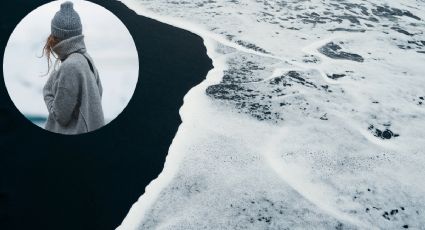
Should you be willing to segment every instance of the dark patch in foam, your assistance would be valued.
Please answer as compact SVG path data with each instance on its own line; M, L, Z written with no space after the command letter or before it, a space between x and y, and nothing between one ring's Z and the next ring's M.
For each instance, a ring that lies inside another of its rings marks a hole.
M346 76L346 74L333 74L331 75L327 74L328 77L335 80Z
M375 137L378 137L382 139L389 139L400 136L398 135L400 134L395 133L389 129L389 126L391 125L384 125L388 127L383 130L377 128L373 125L370 125L368 128L368 130L372 132Z
M330 42L318 49L320 53L321 53L333 59L342 59L354 61L359 62L363 62L364 60L365 59L361 56L357 54L341 51L342 48L338 45L333 42Z
M246 48L257 51L258 52L264 53L265 54L269 54L269 52L260 47L256 45L245 41L240 40L236 40L238 41L234 41L238 44Z
M405 30L398 27L391 27L391 29L395 31L409 36L413 36L415 34L412 34Z
M276 85L282 83L283 86L292 86L294 82L295 83L296 83L309 87L317 88L317 86L313 83L309 81L302 77L300 72L294 71L288 71L288 72L280 76L273 78L269 83L273 85Z
M372 13L377 16L387 18L393 18L398 17L405 16L418 20L422 20L419 17L411 13L410 11L398 9L399 8L391 8L388 6L378 6L374 9L372 9Z
M209 86L206 90L206 94L211 97L217 99L229 101L235 104L236 108L260 120L270 120L278 118L278 114L272 113L270 110L271 106L269 101L263 101L266 97L270 98L273 96L266 95L260 91L242 87L242 86L234 84L224 84L220 84L214 85ZM259 98L259 101L253 100Z
M320 62L320 59L317 57L313 55L304 55L302 61L305 63L316 63Z
M245 97L254 98L259 95L257 94L252 92L252 90L248 90L238 85L234 84L216 84L218 85L213 85L209 86L206 90L207 95L211 96L216 99L238 101L242 99L241 93L245 92L247 93L243 94Z
M234 65L231 65L229 69L224 71L223 79L222 82L225 83L242 83L259 81L260 79L255 78L255 71L263 70L266 68L264 67L260 67L258 64L248 60L247 61L245 57L242 57L242 63L241 61L242 66L238 66L236 69Z
M356 9L360 9L360 10L362 14L367 16L369 15L368 8L361 4L350 3L346 2L342 2L341 5L344 5L345 9L346 9L355 14L357 14Z
M418 101L417 105L423 105L424 101L423 103L424 100L424 97L422 96L420 96ZM415 99L414 101L416 101Z
M329 93L333 92L328 85L320 85L320 87L310 80L308 72L290 71L266 81L254 81L240 82L238 73L243 69L247 68L244 72L251 72L248 67L245 65L238 69L234 68L232 74L226 73L226 79L223 79L221 83L214 85L208 86L205 93L210 97L228 102L236 108L238 113L245 113L254 117L259 120L268 120L276 123L283 120L284 113L278 107L286 106L290 106L292 111L299 110L308 115L313 111L308 101L301 96L292 97L288 100L284 98L280 98L281 96L299 94L298 89L300 86ZM316 108L313 116L319 119L323 114ZM258 68L255 64L250 64L251 67Z
M339 28L335 28L333 29L329 29L327 30L333 32L338 31L353 32L360 32L362 33L366 31L365 29L355 29Z

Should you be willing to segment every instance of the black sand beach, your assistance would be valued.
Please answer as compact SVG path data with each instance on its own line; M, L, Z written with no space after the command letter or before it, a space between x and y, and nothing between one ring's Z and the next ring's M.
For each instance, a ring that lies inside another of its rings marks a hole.
M131 206L144 191L145 186L161 172L169 146L181 122L178 111L188 90L201 82L212 67L201 38L189 32L163 24L136 14L118 1L94 1L107 8L122 20L132 34L138 49L140 70L139 81L133 97L128 106L120 116L105 127L97 132L76 136L65 136L53 134L38 128L21 115L9 98L3 80L0 84L0 229L6 230L13 229L73 229L114 229L121 223ZM26 0L2 4L0 17L1 23L1 49L4 50L9 36L20 19L36 7L49 1Z

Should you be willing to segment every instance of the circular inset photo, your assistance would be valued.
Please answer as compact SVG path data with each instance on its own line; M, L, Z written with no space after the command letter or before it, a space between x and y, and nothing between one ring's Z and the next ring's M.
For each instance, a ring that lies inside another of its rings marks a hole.
M111 12L99 5L83 0L74 1L55 1L41 6L30 13L18 24L9 39L4 53L3 66L5 84L11 99L19 111L31 122L49 131L62 134L81 134L96 130L104 126L114 119L122 112L129 102L135 90L138 78L139 66L137 50L131 35L123 23Z

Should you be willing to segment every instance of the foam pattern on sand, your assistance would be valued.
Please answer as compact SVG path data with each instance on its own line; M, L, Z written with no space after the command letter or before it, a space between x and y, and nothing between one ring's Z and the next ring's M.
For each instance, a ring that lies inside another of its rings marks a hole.
M146 188L146 192L134 205L119 229L376 229L398 229L403 228L424 229L425 223L425 168L425 106L425 65L425 14L423 1L236 1L210 0L206 1L124 0L123 2L138 13L193 32L203 37L214 67L203 82L189 91L180 112L183 121L170 148L163 172Z

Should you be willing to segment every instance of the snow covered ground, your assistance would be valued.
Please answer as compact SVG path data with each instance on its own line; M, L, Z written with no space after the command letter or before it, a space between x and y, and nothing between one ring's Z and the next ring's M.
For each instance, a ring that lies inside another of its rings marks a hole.
M75 0L74 7L80 15L83 25L83 31L88 52L93 58L99 71L104 90L102 102L106 121L108 122L115 118L125 108L134 92L138 78L138 54L133 39L123 23L109 11L102 7L87 1ZM38 8L30 13L19 23L10 37L5 51L3 64L5 85L12 100L21 113L38 125L42 125L48 114L42 95L42 89L49 76L43 76L47 70L47 63L45 58L39 58L46 39L50 33L50 22L56 12L60 9L60 4L65 1L54 1Z
M233 1L217 0L194 1L142 0L121 0L128 6L140 14L193 32L203 37L214 67L203 82L189 91L180 112L183 121L170 147L163 171L133 206L119 229L376 229L398 229L402 228L425 229L425 99L425 10L425 2L421 0L391 1L387 0L341 1L313 0L271 1L265 0Z

